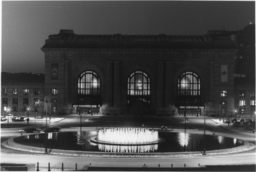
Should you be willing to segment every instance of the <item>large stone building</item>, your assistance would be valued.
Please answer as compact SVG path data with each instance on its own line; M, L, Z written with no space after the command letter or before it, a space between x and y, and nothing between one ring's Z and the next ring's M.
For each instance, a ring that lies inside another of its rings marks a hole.
M48 101L56 103L54 105L56 113L76 113L78 109L83 112L110 114L161 115L181 115L185 113L188 115L203 115L207 110L207 115L217 114L222 115L230 115L234 113L234 59L237 49L234 43L233 35L215 31L209 31L207 35L193 36L151 35L80 35L76 34L71 30L61 30L59 34L50 35L41 50L45 53L45 72L44 95Z

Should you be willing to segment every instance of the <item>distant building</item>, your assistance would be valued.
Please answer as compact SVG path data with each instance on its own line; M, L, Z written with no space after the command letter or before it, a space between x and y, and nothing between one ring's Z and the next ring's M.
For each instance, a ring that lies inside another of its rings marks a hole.
M41 100L43 100L44 96L44 74L19 73L14 73L16 74L10 73L2 72L1 76L2 90L2 114L4 114L4 108L6 107L10 107L12 112L12 113L23 114L28 115L27 112L28 111L32 113L36 111L39 111L39 105Z

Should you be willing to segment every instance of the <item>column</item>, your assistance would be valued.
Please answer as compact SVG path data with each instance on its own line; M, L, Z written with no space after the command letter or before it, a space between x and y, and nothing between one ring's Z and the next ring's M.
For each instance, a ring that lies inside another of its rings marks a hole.
M121 74L120 76L121 73L120 68L121 68L120 65L121 64L120 61L115 61L114 64L114 83L113 81L114 87L113 93L114 95L114 100L113 104L114 102L113 106L116 107L120 107L120 90L121 92L120 88L121 90L120 85L121 85L120 81L121 77L120 79Z
M108 61L107 64L107 71L106 86L107 90L106 88L106 99L108 107L113 107L114 103L113 88L114 84L113 86L113 73L114 75L113 67L113 63L112 61Z
M156 91L157 97L156 95L157 99L157 109L165 107L164 106L164 93L163 95L164 91L164 87L163 82L164 84L164 63L163 61L159 61L157 64L157 81L156 79L157 83L157 93Z

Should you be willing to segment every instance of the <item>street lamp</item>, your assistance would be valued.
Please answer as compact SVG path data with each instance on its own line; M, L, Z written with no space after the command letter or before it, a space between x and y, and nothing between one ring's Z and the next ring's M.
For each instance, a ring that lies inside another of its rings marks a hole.
M7 115L7 120L8 124L7 122L8 129L9 127L9 118L10 116L8 114L10 111L11 110L10 107L4 107L5 110Z
M235 118L237 119L237 109L234 110L235 114Z
M209 102L205 103L205 108L204 121L204 146L203 155L206 155L205 147L206 143L205 134L206 130L205 132L206 123L206 119L207 109L207 104L211 103L212 102Z
M30 108L28 106L27 108L27 116L29 119L29 112Z

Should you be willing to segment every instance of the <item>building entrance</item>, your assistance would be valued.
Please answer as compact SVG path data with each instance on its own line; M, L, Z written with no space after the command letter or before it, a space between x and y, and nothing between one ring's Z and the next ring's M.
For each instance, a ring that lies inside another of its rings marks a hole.
M178 111L178 115L180 115L185 116L186 113L186 116L197 116L201 116L201 107L196 106L194 107L195 106L189 107L185 107L187 108L180 106L182 107L179 107Z

